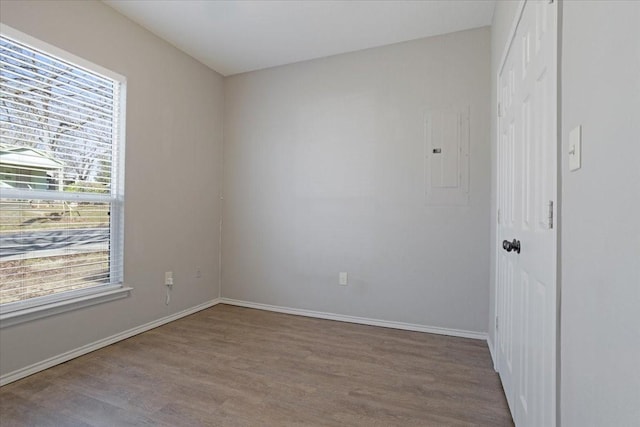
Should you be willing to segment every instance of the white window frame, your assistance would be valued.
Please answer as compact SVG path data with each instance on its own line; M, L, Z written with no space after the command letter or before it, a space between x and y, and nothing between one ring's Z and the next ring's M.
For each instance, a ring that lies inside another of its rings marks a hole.
M110 195L94 194L55 193L56 200L106 202L111 203L110 216L110 259L118 261L111 263L110 276L113 284L98 286L27 299L28 300L0 304L0 329L33 320L93 305L128 297L132 289L123 283L124 251L124 171L126 100L126 78L116 73L40 40L0 23L0 33L25 45L69 62L74 65L102 75L119 83L119 105L118 114L114 116L114 128L117 132L118 148L116 161L112 162L111 178L112 191ZM18 198L24 196L24 190L12 189L2 189L2 198ZM29 190L29 197L35 199L48 199L52 197L51 191L37 190Z

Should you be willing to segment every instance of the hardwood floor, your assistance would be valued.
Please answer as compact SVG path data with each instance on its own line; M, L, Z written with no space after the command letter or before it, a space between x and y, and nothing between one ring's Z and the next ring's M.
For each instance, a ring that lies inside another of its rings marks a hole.
M322 320L223 305L218 305L0 388L0 426L114 426L137 425L194 426L411 426L513 425L497 374L493 371L486 343L481 341Z

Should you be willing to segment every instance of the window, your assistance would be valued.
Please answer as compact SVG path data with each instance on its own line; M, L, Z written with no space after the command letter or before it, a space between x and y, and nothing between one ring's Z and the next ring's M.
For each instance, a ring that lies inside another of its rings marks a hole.
M27 312L30 318L42 317L55 312L125 296L129 289L122 286L123 272L124 149L124 78L2 25L0 33L0 318L3 326L17 321Z

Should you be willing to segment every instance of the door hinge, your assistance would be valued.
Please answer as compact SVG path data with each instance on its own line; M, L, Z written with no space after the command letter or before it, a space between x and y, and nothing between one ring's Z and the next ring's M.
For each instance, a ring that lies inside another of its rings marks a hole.
M501 222L501 214L500 209L497 209L497 223L500 224Z
M548 223L549 229L553 229L554 221L554 203L553 201L549 201L548 206Z
M502 111L501 104L499 101L498 106L498 117L501 118L502 116Z
M498 331L499 327L499 318L497 315L495 318L495 330Z

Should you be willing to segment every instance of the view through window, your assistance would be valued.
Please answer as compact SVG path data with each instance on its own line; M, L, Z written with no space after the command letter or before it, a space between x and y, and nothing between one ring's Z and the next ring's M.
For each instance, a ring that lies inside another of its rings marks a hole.
M82 61L81 65L48 50L39 49L2 34L0 38L0 304L4 307L25 307L99 291L122 282L123 159L121 134L124 79Z

